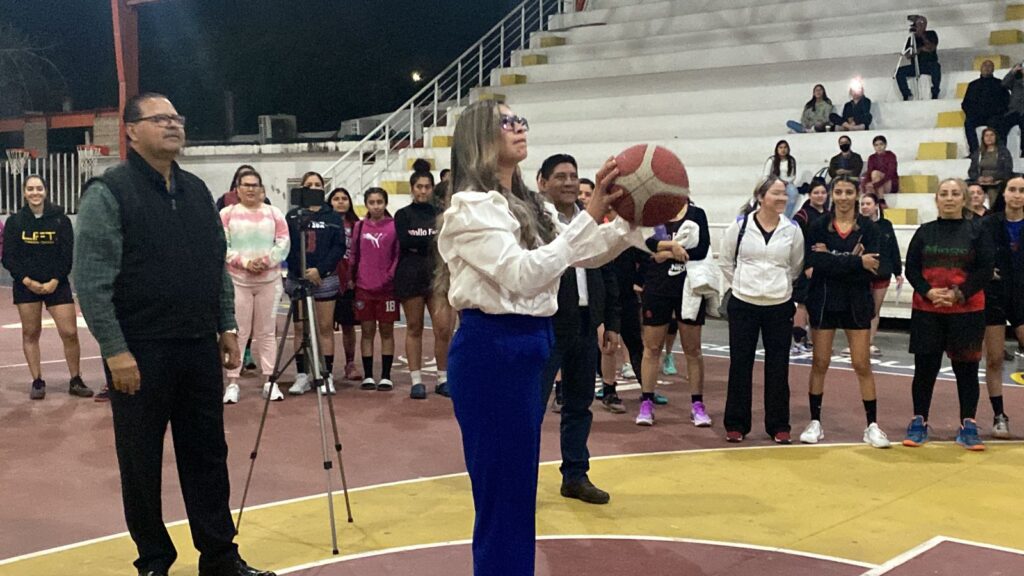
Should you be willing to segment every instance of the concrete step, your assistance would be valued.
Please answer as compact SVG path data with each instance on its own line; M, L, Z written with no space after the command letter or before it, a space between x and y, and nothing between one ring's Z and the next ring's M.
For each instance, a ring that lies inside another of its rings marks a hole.
M686 47L693 49L736 45L736 34L729 21L717 20L711 25L705 25L706 15L653 21L613 23L595 27L579 28L558 33L566 40L564 46L547 48L542 51L553 64L599 57L612 58L654 53ZM1015 24L1004 21L1004 2L985 0L938 7L929 10L930 27L940 32L940 46L959 35L969 34L972 38L980 31L987 35L994 30L1014 29ZM743 33L742 43L747 45L772 44L796 39L835 38L837 29L842 29L851 17L841 9L821 18L801 22L798 31L792 19L762 19L742 27ZM863 12L858 17L857 31L899 31L906 39L905 10L893 10L887 1L871 1L881 7L880 11ZM861 4L846 4L849 10L856 10ZM891 47L895 51L902 49L902 43ZM943 26L954 21L956 26Z
M920 4L912 0L861 0L855 3L829 3L812 0L749 2L726 2L702 6L698 3L678 0L665 0L658 2L646 2L603 9L595 7L586 11L550 16L548 29L555 29L610 24L658 22L665 28L677 29L685 26L712 28L740 28L770 22L805 22L840 15L859 17L872 13L894 11L903 14L891 22L892 27L906 30L907 23L903 15L921 12ZM930 0L928 6L932 9L958 5L957 0ZM929 24L935 27L929 9ZM999 13L1000 19L1006 15L1002 9Z

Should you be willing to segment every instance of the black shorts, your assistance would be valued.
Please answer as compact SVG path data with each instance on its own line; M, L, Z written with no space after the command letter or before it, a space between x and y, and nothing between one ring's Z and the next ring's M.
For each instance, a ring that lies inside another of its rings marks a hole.
M355 292L353 288L337 296L334 312L334 322L341 326L356 326L360 324L355 317L354 310Z
M642 322L644 326L655 326L672 325L674 320L679 318L682 304L682 294L678 298L658 295L649 295L645 293L642 299ZM706 321L706 304L702 302L696 320L680 320L682 324L694 326L703 326Z
M45 295L36 294L20 283L13 284L13 300L15 305L28 303L43 302L47 308L60 305L74 304L74 299L69 282L64 282L60 283L53 293Z
M1004 326L1008 323L1014 328L1024 324L1016 310L1020 305L1015 306L1013 302L1009 301L1004 292L1000 290L986 290L985 295L985 320L986 326Z
M870 329L872 315L862 314L856 314L850 309L840 311L829 311L814 313L809 313L810 324L813 329L820 330L835 330L839 329L848 330L859 330Z
M913 310L911 319L910 342L909 351L914 354L940 354L944 351L951 360L960 361L979 361L982 354L982 345L986 324L985 312L973 312L946 314L917 310Z
M417 297L423 297L427 298L432 294L433 266L433 259L419 254L403 254L397 265L393 284L396 298L401 301Z

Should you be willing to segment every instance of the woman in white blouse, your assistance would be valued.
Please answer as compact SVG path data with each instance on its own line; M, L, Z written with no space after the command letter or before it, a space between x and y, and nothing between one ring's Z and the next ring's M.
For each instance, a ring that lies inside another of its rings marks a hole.
M534 572L536 495L541 423L544 411L541 395L541 375L553 341L550 317L556 312L559 279L569 266L594 266L611 260L631 242L641 246L642 237L621 219L599 226L616 195L605 193L618 173L610 159L598 175L598 184L586 213L562 227L538 194L527 189L518 165L527 155L527 120L515 115L506 105L484 100L468 107L458 118L452 152L452 191L437 239L442 262L436 286L448 286L447 298L461 315L461 326L452 341L449 358L449 382L455 413L462 432L465 460L472 484L476 515L473 547L475 575L533 576Z

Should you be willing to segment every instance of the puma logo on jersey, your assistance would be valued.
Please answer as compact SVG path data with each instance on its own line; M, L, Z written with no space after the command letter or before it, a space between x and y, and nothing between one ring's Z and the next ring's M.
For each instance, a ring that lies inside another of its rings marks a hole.
M384 232L380 232L375 234L367 233L363 233L363 238L369 240L373 244L375 248L380 248L380 242L384 236Z

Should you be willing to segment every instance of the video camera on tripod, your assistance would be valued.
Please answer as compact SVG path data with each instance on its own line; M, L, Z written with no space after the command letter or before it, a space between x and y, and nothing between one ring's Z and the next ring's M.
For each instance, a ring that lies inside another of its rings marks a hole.
M291 302L285 323L286 329L295 322L301 326L301 343L295 353L286 357L284 350L287 338L280 338L272 374L268 383L275 384L290 364L300 355L308 361L307 368L312 378L317 400L317 411L325 476L332 549L332 554L339 554L331 477L333 466L330 455L330 447L332 435L349 523L353 521L342 455L342 449L332 397L334 392L332 377L324 366L324 357L318 341L318 320L313 296L314 284L306 278L307 266L307 254L306 231L341 227L317 217L324 204L324 190L304 187L291 189L289 196L290 203L296 210L289 212L289 217L295 220L300 233L298 247L300 262L300 277L296 281L299 285L290 295ZM236 534L240 527L269 408L270 395L266 393L260 423L254 448L250 453L250 463L236 524ZM324 398L330 423L330 432L326 425Z

